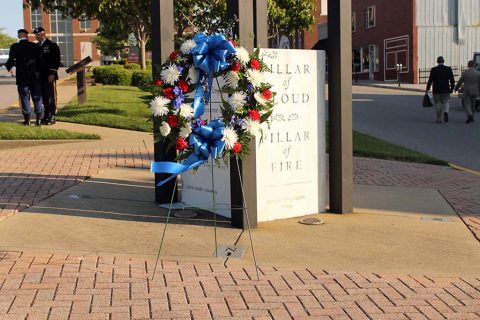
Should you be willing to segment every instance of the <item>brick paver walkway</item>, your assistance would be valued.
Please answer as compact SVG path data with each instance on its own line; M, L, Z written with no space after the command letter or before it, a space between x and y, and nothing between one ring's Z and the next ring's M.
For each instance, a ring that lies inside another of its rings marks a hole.
M281 270L273 268L261 268L260 281L256 280L254 271L250 268L226 267L219 265L180 263L163 261L154 280L151 280L153 261L123 258L0 252L0 319L49 319L290 319L480 319L480 279L446 278L420 276L330 272L319 270ZM102 170L118 166L135 167L148 167L153 151L146 149L72 151L28 151L8 150L0 151L0 220L69 187ZM361 158L354 158L355 183L362 184L432 188L437 190L446 198L475 236L480 240L480 176L446 167Z
M102 170L118 166L149 168L153 151L145 149L55 151L36 152L32 151L0 151L0 220L13 214L77 183ZM358 184L413 187L420 188L433 188L440 192L460 216L478 240L480 240L480 176L448 167L427 165L365 158L355 158L354 165L354 182Z
M468 279L362 273L334 273L309 269L281 270L274 268L262 268L258 281L253 268L227 267L221 265L181 263L163 261L152 281L153 261L147 260L107 257L56 255L35 255L24 253L0 253L0 319L54 320L58 319L268 319L480 319L480 279Z

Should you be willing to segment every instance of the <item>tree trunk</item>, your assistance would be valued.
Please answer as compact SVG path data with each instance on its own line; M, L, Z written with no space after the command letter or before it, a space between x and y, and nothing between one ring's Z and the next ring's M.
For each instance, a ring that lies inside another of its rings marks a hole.
M146 43L147 41L143 39L142 39L138 41L138 44L140 48L139 56L140 64L142 69L146 69Z

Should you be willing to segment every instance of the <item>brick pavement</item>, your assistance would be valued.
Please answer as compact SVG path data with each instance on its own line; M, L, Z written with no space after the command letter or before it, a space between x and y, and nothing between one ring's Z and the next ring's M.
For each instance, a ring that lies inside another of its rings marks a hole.
M270 268L261 268L260 280L256 281L252 268L226 267L219 265L179 263L163 261L154 281L150 280L153 262L148 260L108 257L81 256L7 252L0 252L0 319L251 319L480 319L480 278L453 278L367 273L348 273L301 269L294 270ZM52 151L0 150L0 200L4 217L69 187L102 170L118 166L135 167L148 167L152 152L146 149ZM363 158L354 158L355 183L377 185L434 188L444 196L478 239L480 235L480 176L446 167Z
M201 263L183 263L162 261L152 281L153 261L129 258L0 252L0 319L18 319L37 320L72 319L286 319L480 319L480 279L454 278L367 273L328 272L323 270L260 268L260 279L256 279L254 269Z
M141 149L128 149L57 151L24 151L12 150L0 151L0 220L7 217L79 182L103 170L119 166L148 168L153 152L145 147ZM400 186L422 188L432 188L438 190L445 198L459 215L475 237L480 241L480 176L448 167L365 158L354 158L354 183L368 185Z

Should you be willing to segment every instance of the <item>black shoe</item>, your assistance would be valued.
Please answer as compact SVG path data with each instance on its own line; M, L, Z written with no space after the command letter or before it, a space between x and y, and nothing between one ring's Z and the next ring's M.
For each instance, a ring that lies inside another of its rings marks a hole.
M469 116L466 121L467 124L471 122L474 122L474 120L473 116Z
M443 116L444 114L444 122L448 122L449 118L448 117L448 113L446 112L444 112Z
M48 125L54 125L56 123L55 116L52 116L50 120L49 118Z
M42 118L44 119L41 119L40 123L44 125L47 125L48 123L48 119L46 118Z
M27 126L31 125L30 124L30 114L23 114L24 119L24 123L23 121L22 125Z

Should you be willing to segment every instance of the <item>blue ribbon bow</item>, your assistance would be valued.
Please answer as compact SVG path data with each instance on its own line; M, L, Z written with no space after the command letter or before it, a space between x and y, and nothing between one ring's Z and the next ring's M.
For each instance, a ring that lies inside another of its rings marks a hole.
M158 173L167 173L171 174L169 177L159 182L156 186L160 186L174 178L178 175L195 168L207 162L210 156L214 159L223 152L226 143L222 140L224 133L224 122L218 119L210 121L209 125L204 125L193 129L189 139L189 144L194 146L194 151L183 163L169 162L151 162L151 172Z
M213 79L214 75L219 72L223 71L231 65L227 60L229 56L235 53L235 49L232 43L228 42L223 35L216 33L208 37L206 34L198 34L192 39L197 43L196 47L191 50L195 67L199 70L199 72L193 106L195 119L204 113L205 103L208 103L210 97ZM208 77L207 90L204 92L201 80L206 74Z

